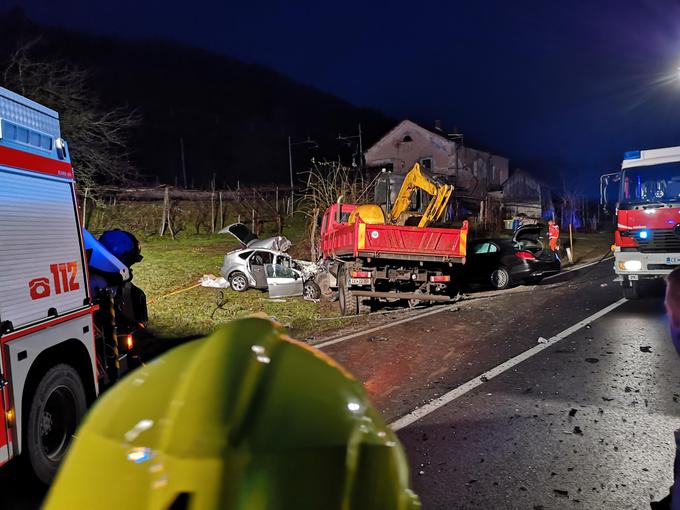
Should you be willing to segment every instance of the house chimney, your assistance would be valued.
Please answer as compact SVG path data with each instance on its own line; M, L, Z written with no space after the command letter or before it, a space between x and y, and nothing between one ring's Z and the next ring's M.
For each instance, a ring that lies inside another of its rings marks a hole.
M440 132L442 132L443 131L442 126L442 121L438 119L439 120L435 120L435 129Z

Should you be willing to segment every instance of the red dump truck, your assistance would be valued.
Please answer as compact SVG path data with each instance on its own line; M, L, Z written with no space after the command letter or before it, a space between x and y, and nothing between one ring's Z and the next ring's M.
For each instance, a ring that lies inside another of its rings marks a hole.
M364 223L360 218L350 223L350 215L358 206L353 204L335 204L328 208L322 219L320 231L319 252L328 271L328 281L321 284L323 290L337 288L341 310L344 315L352 315L367 312L375 300L407 300L412 307L420 301L449 301L453 299L456 268L465 263L468 225L466 220L460 229L393 225Z

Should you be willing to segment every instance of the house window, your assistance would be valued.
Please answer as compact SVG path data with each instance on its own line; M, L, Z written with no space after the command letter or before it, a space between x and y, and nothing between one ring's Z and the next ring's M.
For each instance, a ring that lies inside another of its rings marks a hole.
M433 163L432 158L424 158L420 160L420 164L423 169L428 171L432 171Z

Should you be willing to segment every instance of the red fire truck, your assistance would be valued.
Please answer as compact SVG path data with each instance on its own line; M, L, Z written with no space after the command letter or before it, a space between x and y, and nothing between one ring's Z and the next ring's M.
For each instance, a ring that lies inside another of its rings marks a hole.
M144 294L131 284L130 262L139 261L139 252L125 265L82 228L79 220L73 172L67 143L61 138L59 117L56 112L0 87L0 466L21 453L26 453L35 474L46 483L52 478L85 411L101 390L112 383L124 372L134 344L132 333L147 322ZM88 264L93 274L90 279Z
M612 184L616 184L618 195L616 213L617 227L615 233L615 258L614 269L621 283L624 297L631 299L639 297L640 280L664 277L680 264L680 146L660 149L630 151L625 153L621 171L602 176L602 202L607 204L607 196Z

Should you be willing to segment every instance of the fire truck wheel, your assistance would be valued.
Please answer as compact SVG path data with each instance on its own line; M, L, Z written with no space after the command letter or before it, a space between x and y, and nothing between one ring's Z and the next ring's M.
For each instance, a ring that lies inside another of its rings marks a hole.
M35 474L44 483L49 484L54 477L80 421L86 413L86 395L81 379L74 368L65 364L59 364L47 371L36 388L29 411L25 436L25 444L28 451L28 459Z
M235 272L230 275L229 280L230 285L232 289L238 292L243 292L247 290L249 286L248 284L248 280L245 274L241 272Z

